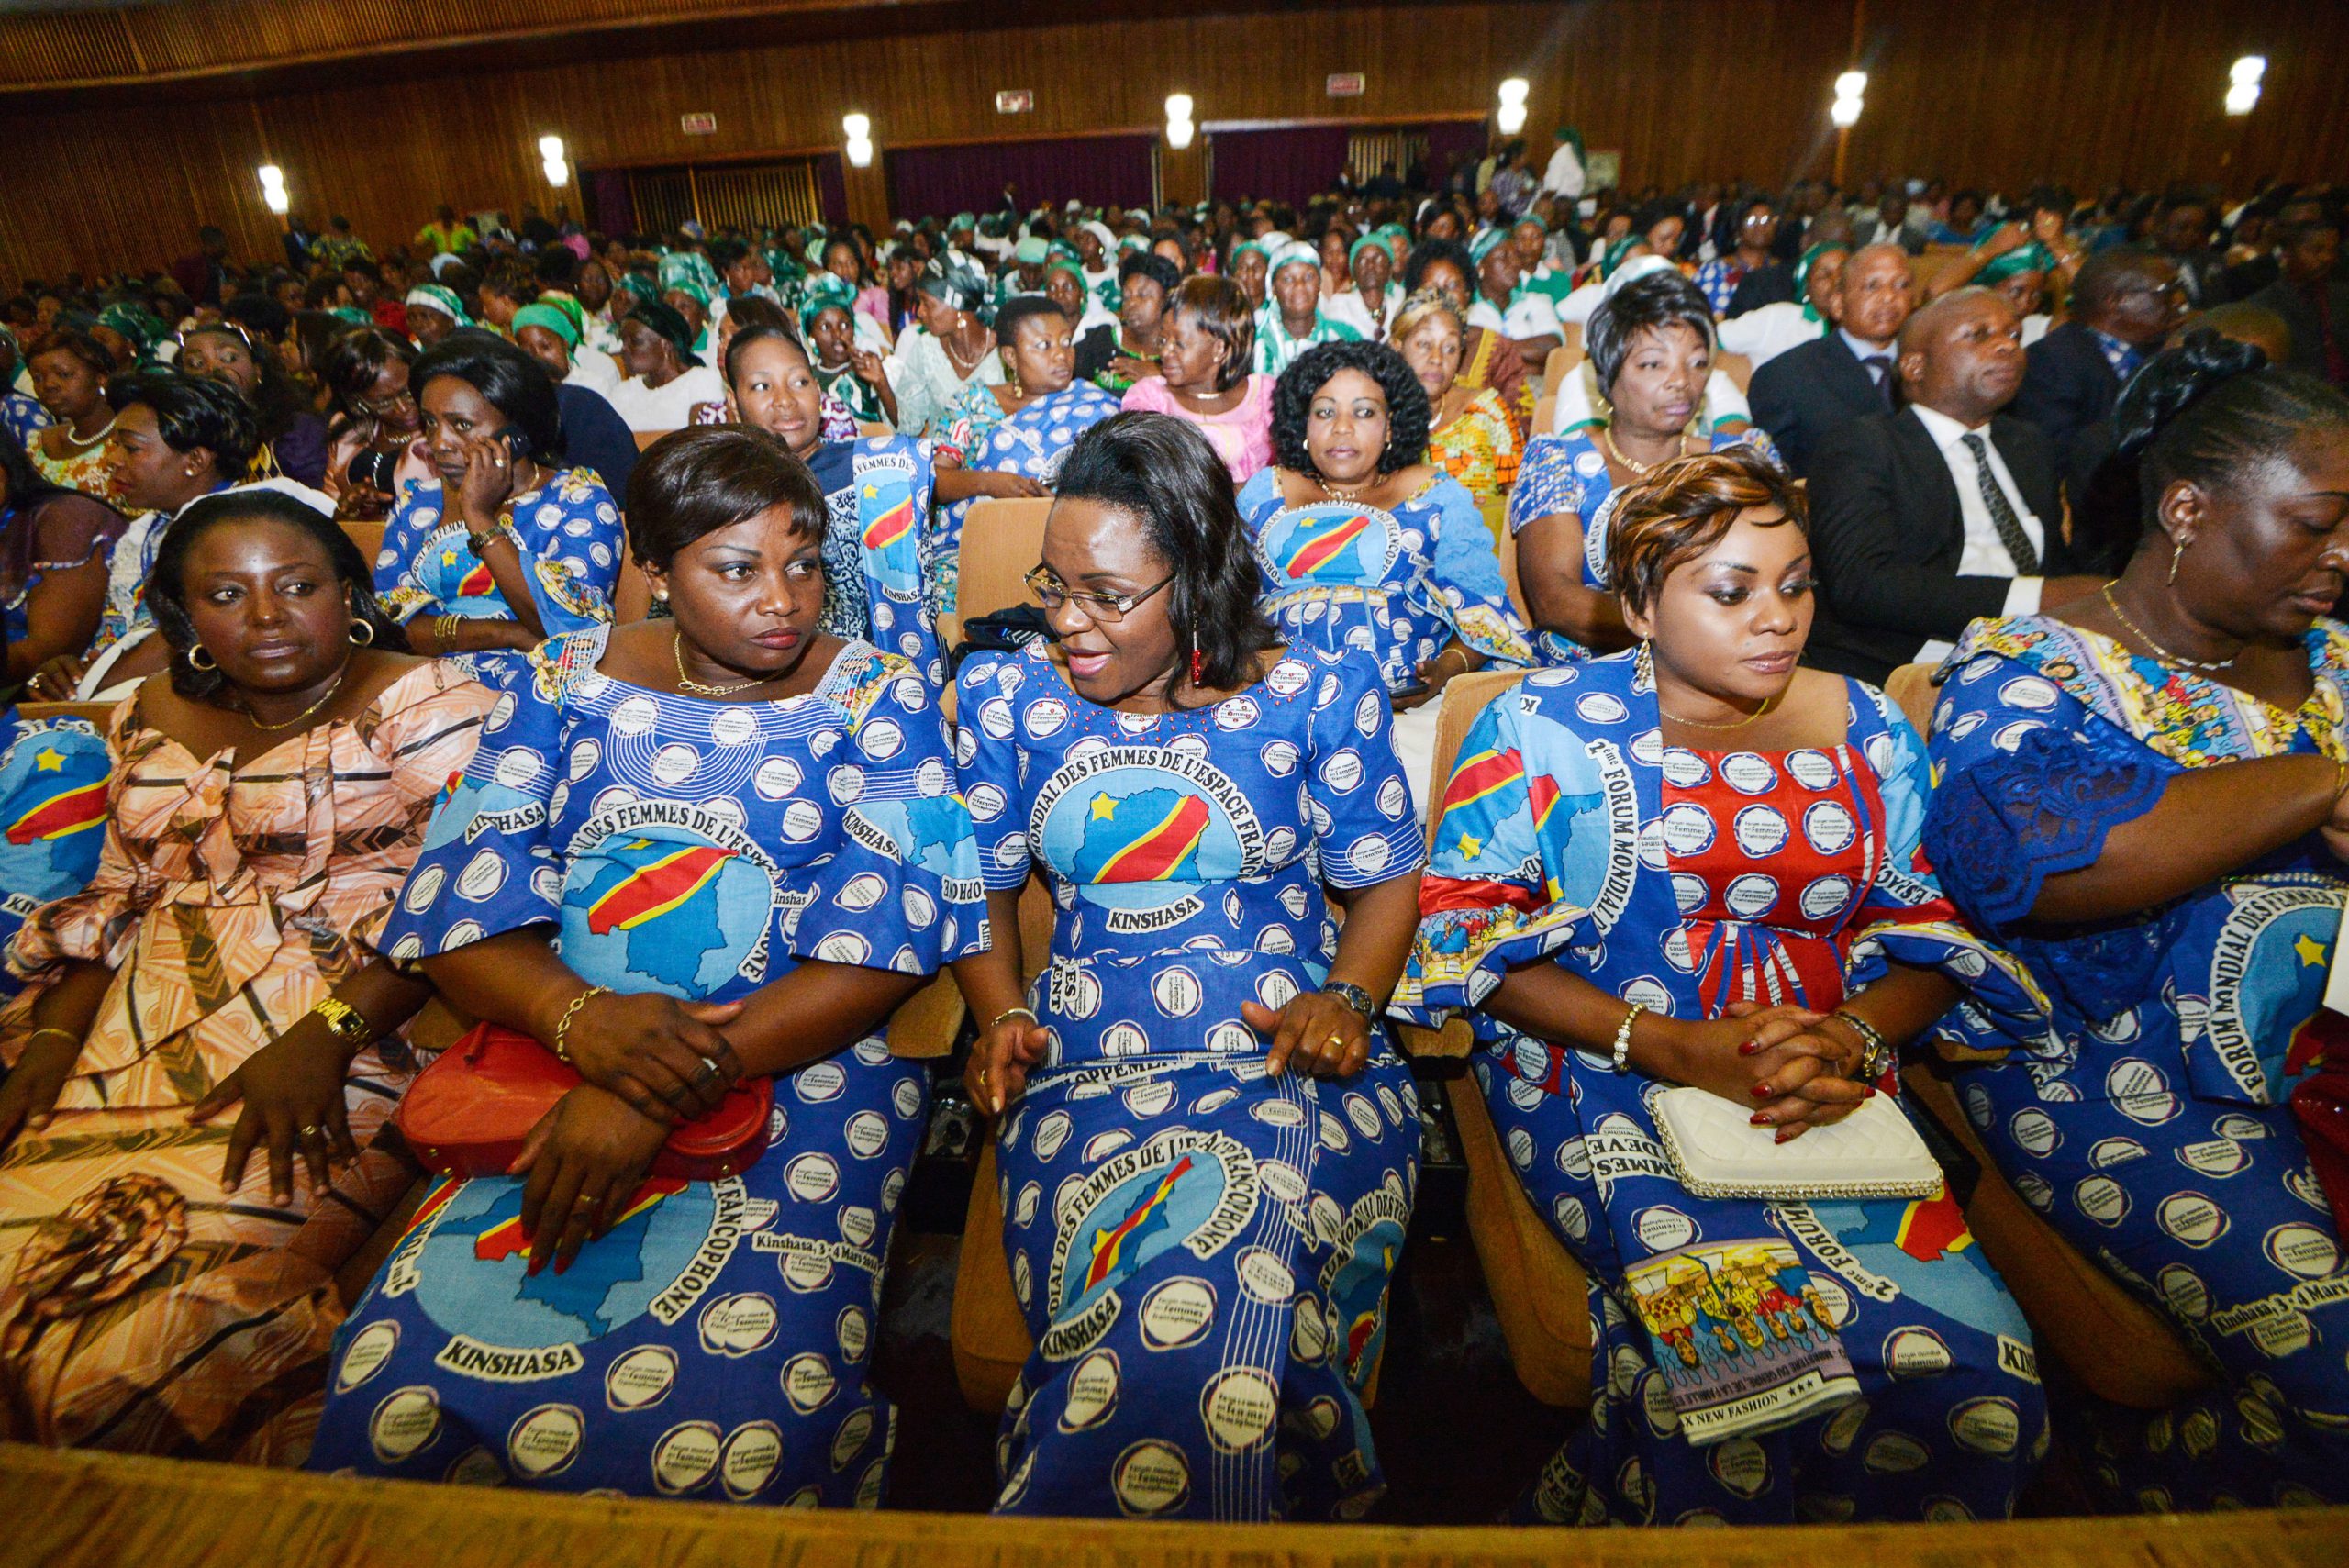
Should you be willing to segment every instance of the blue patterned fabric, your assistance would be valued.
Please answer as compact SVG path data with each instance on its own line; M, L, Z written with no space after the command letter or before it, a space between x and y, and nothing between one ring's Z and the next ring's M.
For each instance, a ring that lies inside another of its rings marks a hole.
M1334 651L1354 647L1374 653L1390 694L1419 685L1418 667L1456 638L1493 662L1523 665L1533 659L1524 628L1508 595L1492 537L1473 496L1451 475L1437 470L1419 492L1392 509L1331 500L1292 506L1283 496L1278 468L1265 468L1251 478L1239 495L1240 511L1252 531L1264 584L1264 608L1292 645Z
M1262 1520L1359 1516L1384 1488L1359 1394L1378 1363L1387 1279L1402 1243L1417 1179L1417 1096L1381 1028L1369 1065L1348 1080L1264 1073L1264 1040L1240 1018L1243 1000L1275 1007L1324 982L1336 940L1323 888L1367 888L1416 870L1423 847L1389 740L1389 703L1373 662L1359 653L1293 649L1254 686L1203 709L1153 716L1110 712L1078 697L1042 648L974 656L960 673L961 763L989 889L1017 889L1040 870L1057 907L1050 960L1029 997L1052 1044L997 1135L1007 1251L1015 1292L1037 1342L1007 1409L997 1450L1001 1512Z
M45 407L36 399L27 394L11 389L0 391L0 426L29 450L37 433L54 423Z
M1480 1046L1474 1069L1513 1167L1537 1209L1589 1274L1595 1337L1592 1415L1519 1506L1522 1521L1666 1523L2003 1517L2044 1448L2045 1409L2028 1329L1945 1189L1932 1199L1794 1203L1695 1196L1678 1182L1658 1140L1651 1101L1664 1084L1469 1011ZM1664 744L1652 679L1628 653L1536 674L1487 706L1461 746L1421 894L1426 917L1396 1007L1431 1020L1479 1006L1512 968L1545 961L1669 1018L1716 1018L1739 1000L1831 1008L1882 974L1887 961L1942 970L1999 1011L2038 1010L2020 972L1958 926L1918 847L1930 779L1920 742L1876 690L1850 682L1850 725L1842 746L1776 753L1700 753ZM1742 1387L1740 1407L1694 1400L1708 1380ZM1815 1373L1822 1335L1841 1360ZM1683 1408L1708 1420L1700 1441Z
M6 951L28 916L40 906L82 891L95 875L107 828L110 758L103 736L89 722L74 717L27 720L13 705L0 714L0 952ZM0 965L0 996L15 995L24 983Z
M1508 504L1507 527L1514 539L1532 521L1553 515L1572 515L1580 520L1583 584L1590 588L1609 588L1607 562L1609 523L1619 494L1599 442L1598 426L1587 426L1562 435L1538 435L1529 443ZM1541 627L1531 637L1537 662L1555 668L1591 657L1589 651L1554 629ZM1708 450L1718 452L1741 445L1749 445L1776 462L1777 455L1765 432L1755 427L1741 426L1733 430L1714 432Z
M2079 1250L2173 1324L2221 1371L2220 1389L2153 1415L2076 1399L2090 1474L2114 1505L2181 1509L2349 1500L2349 1309L2339 1225L2311 1172L2288 1094L2341 1031L2320 1004L2349 885L2338 861L2313 833L2165 906L2080 929L2049 928L2028 917L2047 878L2098 862L2112 829L2144 814L2185 769L2291 753L2349 754L2349 628L2321 621L2306 639L2314 691L2295 714L2045 617L1976 622L1946 665L1932 748L1944 777L1927 824L1928 840L1960 906L2037 975L2053 1005L2048 1029L2030 1033L1962 1008L1965 1043L2009 1055L1963 1075L1960 1103L2018 1193Z
M927 589L931 572L927 525L936 484L930 443L910 437L892 436L822 442L809 464L826 495L829 516L822 549L828 579L821 629L842 639L863 639L911 662L933 686L943 689L944 670Z
M514 1178L443 1183L339 1333L314 1469L765 1503L874 1506L884 1494L895 1410L865 1383L882 1270L901 1192L924 1125L927 1078L919 1064L895 1062L878 1035L776 1079L772 1146L747 1173L717 1183L648 1181L616 1229L584 1248L569 1273L527 1274ZM480 752L437 817L381 944L403 962L530 926L553 925L563 961L591 984L717 1002L748 996L810 960L923 974L985 946L984 906L973 843L931 688L907 662L851 643L813 694L773 703L717 703L635 687L596 671L607 632L603 628L545 643L486 722Z
M543 487L514 497L507 514L529 578L535 610L548 637L557 636L610 620L611 596L626 544L618 504L593 470L574 469L555 474ZM374 587L393 619L404 624L419 614L495 621L518 618L495 584L486 563L472 552L464 521L448 511L441 480L411 482L387 523L384 545L374 562Z
M963 459L966 470L1017 473L1052 488L1073 441L1094 425L1120 411L1120 400L1090 383L1079 381L1058 394L1037 399L989 427ZM937 604L941 613L952 613L956 603L962 528L974 498L948 504L939 509L932 546ZM974 384L979 395L993 403L992 389Z

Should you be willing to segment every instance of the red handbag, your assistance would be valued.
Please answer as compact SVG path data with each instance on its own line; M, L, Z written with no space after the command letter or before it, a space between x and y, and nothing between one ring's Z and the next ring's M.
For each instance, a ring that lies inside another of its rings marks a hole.
M501 1025L479 1023L416 1077L396 1112L396 1125L421 1164L436 1173L467 1176L506 1175L532 1128L570 1090L583 1082L582 1075L531 1036ZM767 1149L773 1104L772 1080L761 1075L736 1083L715 1111L674 1126L650 1170L652 1176L703 1181L738 1174L754 1163Z

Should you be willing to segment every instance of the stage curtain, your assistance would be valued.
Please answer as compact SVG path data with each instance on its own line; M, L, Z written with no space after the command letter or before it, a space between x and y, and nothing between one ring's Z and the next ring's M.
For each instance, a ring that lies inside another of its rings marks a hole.
M1211 132L1211 196L1223 200L1267 198L1302 206L1316 192L1330 188L1345 165L1352 129L1344 126L1278 128L1262 130Z
M1073 196L1093 205L1145 207L1151 205L1152 135L1131 135L1016 142L975 143L885 150L893 215L918 219L925 216L949 217L963 210L984 212L1001 206L1006 182L1014 182L1022 211L1042 203L1056 208Z

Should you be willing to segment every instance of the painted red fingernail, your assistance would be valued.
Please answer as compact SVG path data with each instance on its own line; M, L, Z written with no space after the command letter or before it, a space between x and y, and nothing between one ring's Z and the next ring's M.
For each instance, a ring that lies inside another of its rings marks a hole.
M1750 1125L1758 1126L1767 1126L1772 1125L1769 1118L1763 1114L1756 1114L1750 1118Z
M1786 1129L1782 1129L1774 1137L1774 1143L1781 1145L1787 1140L1791 1135Z
M555 1264L555 1272L558 1276L565 1274L573 1260L569 1257L559 1257Z
M1741 1043L1738 1049L1738 1053L1742 1056L1748 1056L1755 1053L1760 1048L1757 1040L1749 1040Z
M1750 1091L1753 1097L1760 1099L1765 1099L1773 1097L1774 1092L1770 1084L1766 1083L1753 1084Z
M527 1275L533 1277L540 1273L544 1266L545 1260L540 1256L533 1254L526 1270Z

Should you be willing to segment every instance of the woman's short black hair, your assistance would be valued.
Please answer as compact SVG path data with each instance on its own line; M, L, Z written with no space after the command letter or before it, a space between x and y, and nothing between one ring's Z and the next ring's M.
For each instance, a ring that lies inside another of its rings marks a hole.
M323 364L319 368L326 386L345 416L355 419L362 414L356 401L368 395L384 370L395 361L409 366L411 390L421 390L413 374L419 352L406 338L374 328L356 328L339 333L329 341Z
M1587 350L1600 391L1609 395L1636 338L1643 331L1661 331L1675 324L1689 327L1709 349L1715 342L1713 316L1703 292L1675 270L1666 268L1642 274L1618 291L1591 315L1586 332Z
M625 512L631 553L643 565L666 571L677 553L709 533L739 524L782 505L790 507L796 537L821 537L829 513L823 492L810 470L779 437L746 426L710 426L677 430L656 442L639 459L628 485Z
M1063 308L1047 295L1016 295L998 308L993 327L998 344L1008 345L1021 323L1049 315L1067 317ZM1072 320L1069 324L1073 330L1078 324Z
M119 368L111 351L88 332L69 327L54 328L32 344L27 351L27 362L53 352L64 352L76 359L95 374L102 377L114 374Z
M1158 284L1163 295L1171 296L1181 284L1184 276L1173 262L1152 250L1129 252L1118 266L1118 277L1121 287L1135 275L1146 276Z
M1228 351L1216 377L1215 390L1221 393L1240 384L1252 371L1255 320L1241 287L1227 276L1197 275L1186 279L1166 302L1166 315L1186 317L1223 344Z
M227 384L172 372L158 372L115 377L107 385L106 400L117 415L137 404L152 408L161 438L171 449L183 453L202 448L212 454L215 471L221 480L233 484L247 477L262 439L257 412L239 391Z
M324 550L338 581L348 590L355 619L370 625L375 645L398 650L403 634L382 607L373 590L371 568L355 543L331 517L291 495L273 489L252 488L224 492L199 499L184 509L164 531L148 584L147 598L159 632L170 651L169 669L173 689L182 696L210 702L229 684L219 668L199 669L188 660L198 640L186 605L184 576L187 557L199 538L214 528L237 522L271 521L306 532Z
M785 326L762 322L740 328L729 339L724 355L723 373L729 388L734 385L736 362L740 354L749 347L762 342L780 342L787 346L813 369L813 361L804 342Z
M493 333L481 328L458 328L421 356L411 366L410 382L420 406L429 381L445 376L467 383L497 410L528 443L522 456L542 461L559 459L563 450L561 408L555 383L535 356Z
M523 306L536 300L541 286L531 265L519 257L503 257L492 264L475 292L484 295L494 294Z
M1270 433L1276 463L1293 472L1310 475L1316 471L1307 443L1308 416L1315 396L1340 371L1352 370L1364 373L1382 388L1388 408L1387 439L1377 460L1377 473L1391 474L1422 460L1429 437L1431 415L1426 391L1399 352L1388 345L1358 340L1320 343L1304 350L1279 377L1275 392Z
M1430 266L1440 261L1454 265L1472 295L1476 286L1477 269L1466 247L1457 241L1439 237L1419 239L1412 245L1405 269L1404 285L1407 295L1419 292L1424 275Z
M735 335L755 327L769 327L780 329L786 328L789 321L788 314L778 303L763 295L729 295L727 302L727 317Z
M238 295L222 306L225 319L245 329L249 339L257 335L282 341L291 325L291 315L282 304L268 294L256 292Z
M2318 428L2349 427L2349 395L2308 374L2271 366L2260 348L2222 337L2211 328L2199 327L2148 361L2126 385L2115 408L2116 450L2121 459L2135 461L2144 527L2140 548L2167 536L2150 523L2168 485L2183 480L2208 491L2226 485L2250 466L2291 454Z
M1190 422L1172 416L1138 411L1116 414L1088 428L1070 448L1058 481L1057 500L1083 499L1104 505L1134 518L1173 576L1165 593L1179 668L1188 669L1195 652L1199 662L1196 685L1228 691L1252 683L1256 655L1278 643L1277 634L1259 607L1260 574L1248 529L1239 513L1230 473L1205 437Z
M259 380L251 398L262 440L273 441L284 434L296 420L311 413L309 399L284 372L275 352L232 319L191 328L183 336L183 348L199 335L215 333L239 340L256 366Z

